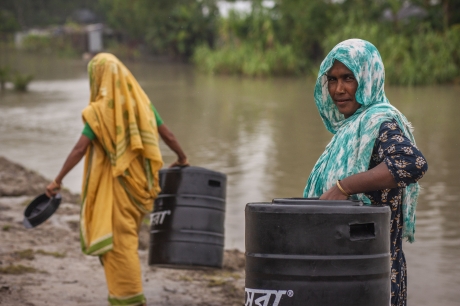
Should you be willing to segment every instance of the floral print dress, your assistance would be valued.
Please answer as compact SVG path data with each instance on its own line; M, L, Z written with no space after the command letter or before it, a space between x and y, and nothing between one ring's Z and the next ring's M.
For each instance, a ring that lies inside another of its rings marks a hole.
M424 157L417 147L404 135L396 121L381 123L378 137L375 142L371 158L369 169L373 168L382 162L384 162L400 188L387 189L368 193L365 195L371 200L372 204L380 204L387 205L391 208L390 239L391 265L391 306L403 306L407 305L407 274L406 263L402 247L402 230L403 226L402 209L402 200L404 188L408 185L417 182L424 175L427 170L428 166Z

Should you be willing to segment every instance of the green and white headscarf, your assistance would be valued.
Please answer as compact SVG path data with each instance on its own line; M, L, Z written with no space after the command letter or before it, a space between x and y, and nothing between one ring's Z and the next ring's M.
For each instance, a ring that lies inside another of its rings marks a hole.
M389 103L384 91L384 81L385 75L383 63L380 55L375 46L368 42L360 39L350 39L340 43L333 48L321 64L314 92L315 102L326 128L334 135L314 167L304 190L304 197L318 197L332 187L336 182L351 175L367 171L369 166L374 144L379 132L380 127L383 122L396 120L406 137L415 145L412 128L405 116ZM329 94L326 74L336 60L340 61L352 71L358 83L356 94L356 101L362 105L353 115L346 119L338 110ZM417 199L419 192L419 186L417 182L406 187L402 198L404 223L403 236L410 242L414 241L415 223L415 211ZM369 205L371 201L363 194L358 194L351 196Z

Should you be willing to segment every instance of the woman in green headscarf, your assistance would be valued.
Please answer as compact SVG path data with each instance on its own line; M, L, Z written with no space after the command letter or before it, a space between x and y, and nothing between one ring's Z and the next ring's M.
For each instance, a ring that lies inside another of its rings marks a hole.
M402 248L402 239L406 238L410 242L414 242L415 222L415 210L419 189L417 181L427 172L427 162L415 144L411 125L399 111L389 103L384 91L384 67L378 50L369 42L358 39L352 39L341 42L333 48L321 64L314 95L316 104L325 126L334 136L317 162L312 171L304 191L304 197L319 197L324 200L340 200L351 198L362 201L366 204L379 204L388 205L391 209L390 239L391 261L391 306L406 305L407 295L407 285L406 264Z

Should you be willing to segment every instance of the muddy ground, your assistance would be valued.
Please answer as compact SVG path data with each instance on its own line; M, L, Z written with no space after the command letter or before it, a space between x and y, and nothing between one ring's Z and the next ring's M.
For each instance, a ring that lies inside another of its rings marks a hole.
M78 222L80 209L78 203L79 196L66 191L63 192L63 200L57 212L44 223L32 229L26 229L22 224L24 208L33 198L43 192L48 181L40 175L0 156L0 305L50 306L57 305L83 305L94 306L107 305L107 291L103 270L97 257L82 255L80 248ZM148 265L148 226L144 224L140 234L139 253L142 265L144 291L149 305L243 305L244 293L244 255L236 250L225 250L223 269L192 270L157 268Z

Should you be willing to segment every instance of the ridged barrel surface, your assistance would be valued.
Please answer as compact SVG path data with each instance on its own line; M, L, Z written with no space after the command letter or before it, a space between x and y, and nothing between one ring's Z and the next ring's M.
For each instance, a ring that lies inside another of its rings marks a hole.
M226 191L226 176L221 173L198 167L186 167L184 168L176 168L164 169L160 171L160 183L162 191L154 203L154 209L150 219L151 220L149 254L149 264L179 268L204 267L222 267L224 240L225 201Z
M384 206L363 206L361 202L347 201L322 201L315 199L276 199L271 203L248 203L245 212L246 275L245 306L259 305L270 306L327 306L331 305L352 306L388 306L390 299L390 254L389 243L390 209Z

